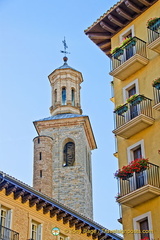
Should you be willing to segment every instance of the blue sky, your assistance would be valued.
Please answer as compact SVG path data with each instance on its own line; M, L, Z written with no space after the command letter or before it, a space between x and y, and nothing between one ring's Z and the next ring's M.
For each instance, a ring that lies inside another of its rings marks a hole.
M32 186L33 146L33 139L37 134L32 123L33 121L50 115L49 108L51 105L51 90L48 79L48 75L56 68L63 64L63 56L60 52L63 48L62 40L66 37L67 44L69 48L67 49L70 53L68 63L72 67L82 72L84 80L81 86L81 102L83 113L89 116L97 143L99 149L92 151L94 216L94 220L112 230L121 228L121 225L116 221L119 217L118 205L115 201L115 196L118 190L116 181L113 174L117 169L117 159L113 156L114 148L114 137L112 133L113 127L113 104L109 99L111 96L110 81L112 80L108 73L110 70L110 62L107 56L84 34L84 30L86 29L114 4L117 1L97 0L76 0L60 1L48 0L44 1L40 0L0 0L0 30L1 34L0 41L0 124L1 128L0 135L0 166L1 170Z

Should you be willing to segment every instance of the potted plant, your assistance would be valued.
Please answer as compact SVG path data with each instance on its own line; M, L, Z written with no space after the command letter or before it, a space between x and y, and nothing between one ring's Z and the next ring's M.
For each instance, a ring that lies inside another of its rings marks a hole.
M132 105L140 104L141 101L145 99L144 95L141 95L135 94L131 96L127 99L127 103L131 104Z
M123 55L124 50L120 47L115 47L115 48L111 50L111 53L114 58L118 58L119 56Z
M138 173L147 169L148 167L148 159L144 158L141 158L137 159L133 161L128 165L127 166L123 166L122 169L117 170L115 174L116 179L117 178L121 178L122 180L126 180L131 177L132 177L134 172Z
M147 27L151 29L152 30L157 30L155 29L159 28L160 24L160 18L158 17L153 17L155 18L150 18L147 22Z
M136 45L136 41L135 38L129 37L127 38L125 38L121 44L121 47L126 47L124 48L128 47L126 48L132 47Z
M147 169L148 165L148 159L144 158L138 158L140 159L136 159L130 163L130 167L133 172L138 172L136 173L143 171Z
M128 110L128 105L126 104L122 104L124 105L119 105L114 109L114 113L115 113L119 115L120 115Z
M122 178L120 179L125 180L133 176L133 172L130 167L130 165L126 165L128 166L123 166L122 169L117 170L115 174L116 179L117 178Z
M160 88L160 78L155 78L157 79L153 80L152 85L154 87L159 90Z

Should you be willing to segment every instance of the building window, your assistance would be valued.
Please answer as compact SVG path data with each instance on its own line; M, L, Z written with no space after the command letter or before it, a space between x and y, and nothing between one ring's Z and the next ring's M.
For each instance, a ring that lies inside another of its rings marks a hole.
M73 88L71 91L72 104L72 106L75 106L75 90Z
M132 160L133 161L140 158L145 157L144 146L144 141L142 140L127 148L128 162L129 164ZM139 188L144 186L147 182L147 175L146 171L141 171L141 172L133 174L133 178L132 176L129 181L130 181L130 188L131 190L135 190Z
M42 170L40 170L40 178L42 178Z
M1 207L0 209L1 213L1 225L5 227L10 228L11 218L11 214L12 210L9 209L2 206Z
M122 57L123 58L122 61L123 62L127 60L133 56L135 52L135 47L134 47L130 45L128 47L126 46L124 50L124 53ZM120 41L121 43L124 39L129 38L134 36L134 30L133 26L131 27L124 32L120 35Z
M54 92L55 104L57 101L57 89L56 88Z
M42 160L42 152L39 152L39 160Z
M0 215L1 213L0 225L1 225L6 228L1 228L0 234L3 240L4 238L6 239L10 239L10 231L7 230L11 228L11 216L12 210L4 207L5 206L0 206Z
M138 158L142 158L141 157L145 158L144 142L144 140L141 140L127 148L127 152L128 162L129 163L134 160Z
M138 79L135 80L130 83L131 84L126 85L123 89L123 99L125 103L126 101L130 96L135 94L139 94L139 92Z
M66 105L66 88L64 86L62 89L62 105Z
M135 234L134 233L135 239L136 240L143 239L148 237L149 240L154 239L153 234L152 222L151 217L151 212L147 212L147 213L141 215L135 218L133 218L133 223ZM137 231L139 233L136 233L136 229Z
M38 138L38 145L40 142L40 138Z
M75 161L75 144L72 142L67 142L64 147L63 154L63 166L73 166Z
M31 239L34 240L41 240L42 238L42 234L41 231L42 233L42 228L41 224L38 223L34 221L32 221L31 224Z

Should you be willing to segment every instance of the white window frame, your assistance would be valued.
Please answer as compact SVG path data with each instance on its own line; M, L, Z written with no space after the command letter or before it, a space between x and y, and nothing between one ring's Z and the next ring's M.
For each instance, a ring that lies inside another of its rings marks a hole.
M133 151L139 146L141 146L142 157L145 158L145 151L144 144L144 140L143 139L139 141L132 145L127 148L127 155L128 163L129 163L134 160Z
M134 218L133 219L134 236L134 238L135 240L139 240L140 238L140 233L136 233L136 230L140 231L140 225L139 223L145 219L147 218L148 220L148 224L149 230L152 232L149 232L150 239L154 239L153 233L152 220L151 215L151 211L147 212Z
M0 203L0 216L1 214L1 210L7 211L6 212L5 226L4 227L11 229L12 217L13 210L9 208L4 205L1 205Z
M134 27L134 25L133 25L127 29L121 34L120 35L119 37L120 43L123 41L124 35L125 35L131 31L133 38L135 36ZM124 62L126 61L126 54L124 53L121 57L121 61ZM135 47L133 47L133 51L135 52Z
M36 240L42 240L42 224L38 222L33 219L31 221L31 230L30 237L32 240L32 227L33 223L35 225L37 225L37 231L36 236Z
M135 36L134 25L133 25L127 29L121 34L120 34L119 38L120 40L120 44L122 42L123 38L124 34L125 36L130 30L132 33L133 38Z
M139 94L139 88L138 79L136 79L124 87L123 88L123 99L125 103L126 101L127 100L129 96L128 97L128 92L134 85L136 89L136 94Z

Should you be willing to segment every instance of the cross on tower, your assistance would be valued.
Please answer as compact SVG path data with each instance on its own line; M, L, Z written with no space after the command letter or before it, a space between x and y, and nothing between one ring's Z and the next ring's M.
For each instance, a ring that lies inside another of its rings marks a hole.
M62 51L60 52L65 54L65 58L66 56L66 54L71 54L65 50L68 48L68 47L66 43L65 36L64 39L62 42L64 46L64 51L60 50Z

